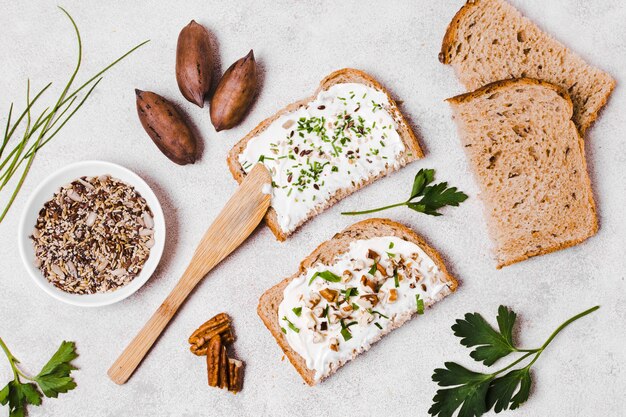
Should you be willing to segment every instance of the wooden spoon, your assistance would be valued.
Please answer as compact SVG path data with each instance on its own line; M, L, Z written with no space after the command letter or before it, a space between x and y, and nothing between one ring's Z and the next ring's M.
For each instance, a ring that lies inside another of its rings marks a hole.
M122 353L108 371L108 375L116 384L123 384L128 380L189 294L208 272L240 245L260 223L270 204L270 195L263 192L263 187L271 184L271 177L267 169L261 164L257 164L244 179L237 191L230 199L206 232L195 252L189 265L179 281L166 299Z

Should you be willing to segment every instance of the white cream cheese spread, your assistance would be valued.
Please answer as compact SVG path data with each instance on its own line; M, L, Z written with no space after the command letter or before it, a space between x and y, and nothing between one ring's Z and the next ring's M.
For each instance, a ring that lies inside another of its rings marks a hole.
M450 292L443 273L429 256L417 245L394 236L353 241L348 251L336 257L332 265L316 264L286 286L283 300L279 306L277 319L291 348L304 358L308 368L315 371L315 380L321 379L368 348L385 333L403 322L415 313L422 314L425 306L429 306Z
M335 84L327 90L320 92L314 100L292 112L280 116L256 137L250 140L238 159L244 170L248 173L257 162L262 162L271 173L273 189L271 203L276 212L280 228L286 233L293 231L339 190L353 187L393 166L397 168L399 155L406 149L397 131L397 123L392 116L388 97L383 92L359 83Z

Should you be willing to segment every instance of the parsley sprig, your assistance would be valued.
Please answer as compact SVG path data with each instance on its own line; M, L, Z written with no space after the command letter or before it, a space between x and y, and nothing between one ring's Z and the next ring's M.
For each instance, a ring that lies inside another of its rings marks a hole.
M435 171L432 169L421 169L416 175L414 180L412 190L409 199L403 202L398 203L374 209L354 212L343 212L342 215L357 215L368 214L402 206L406 206L415 211L429 215L436 216L442 215L437 211L446 206L458 206L469 197L455 187L449 187L447 182L430 185L434 180Z
M530 370L546 348L561 331L575 321L597 310L599 306L591 308L571 318L558 327L540 348L532 349L522 349L517 347L513 339L513 329L517 315L505 306L500 306L497 315L498 328L497 332L479 313L467 313L464 319L460 319L452 326L455 336L461 337L461 344L474 350L469 355L475 360L490 366L500 359L512 353L523 353L523 355L507 366L493 373L485 374L472 371L454 362L445 362L445 368L435 369L432 379L445 389L439 389L433 399L433 404L429 410L431 416L450 417L460 408L457 417L478 417L492 409L497 413L508 409L515 410L529 398L532 382ZM523 368L511 369L526 360L530 360Z
M19 361L9 350L4 342L0 337L0 346L8 358L14 377L0 392L0 404L9 406L9 417L22 417L26 415L26 408L28 404L38 406L42 404L42 394L50 398L57 398L59 393L66 393L75 388L76 384L71 376L71 372L76 369L71 363L77 356L74 342L63 341L56 352L37 375L33 377L27 375L20 370L17 365ZM32 382L22 382L22 378Z

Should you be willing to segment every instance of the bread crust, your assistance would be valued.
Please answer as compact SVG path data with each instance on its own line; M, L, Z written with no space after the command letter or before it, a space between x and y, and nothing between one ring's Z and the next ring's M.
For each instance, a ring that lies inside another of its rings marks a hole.
M498 81L488 84L472 92L462 94L445 100L453 105L464 103L515 85L536 85L551 89L564 99L568 105L568 110L571 124L575 125L571 118L573 114L573 103L568 93L561 87L545 81L529 78L514 78L512 79ZM597 233L599 227L597 217L597 210L592 192L589 197L589 209L591 209L593 222L590 226L589 232L578 237L552 246L544 247L538 250L526 252L522 255L512 258L506 261L499 261L496 267L498 269L526 260L532 257L544 255L577 245L589 238ZM585 174L585 186L592 190L591 182L588 172L585 151L585 146L583 138L579 130L575 128L577 139L577 143L582 156L582 163ZM484 213L488 217L489 213Z
M321 244L301 262L298 271L268 290L261 297L257 309L257 313L296 370L307 384L311 386L316 384L314 371L307 368L305 360L291 348L280 327L278 319L278 308L283 299L283 292L286 286L294 279L302 274L310 267L319 262L324 263L330 263L339 255L348 251L350 242L359 239L364 239L382 236L395 236L414 243L420 247L435 263L439 267L448 286L448 290L441 293L435 302L457 290L458 282L447 270L442 258L437 251L411 229L399 223L387 219L373 218L356 223L341 232L336 234L329 240ZM410 319L410 315L404 321L400 321L380 335L381 338Z
M561 87L546 81L536 79L527 77L521 78L513 78L492 82L474 91L458 95L444 101L448 102L452 104L457 104L469 101L477 98L483 95L514 85L536 85L545 87L554 90L555 92L569 103L570 113L573 113L573 103L567 91Z
M467 0L465 4L459 9L447 27L446 32L443 38L439 58L440 62L447 65L452 64L452 52L453 46L459 37L459 25L474 9L479 8L484 2L495 1L493 0ZM587 113L585 118L581 125L577 127L582 134L597 120L601 109L605 107L616 85L615 79L604 73L609 80L609 88L605 95L599 97L598 103L593 111ZM555 39L548 33L540 29L545 36L562 46L570 53L577 56L575 53ZM528 19L522 15L522 19ZM588 63L587 66L592 67Z
M352 82L364 84L382 92L387 96L390 104L392 117L398 124L398 133L405 146L405 152L398 157L399 165L397 169L391 166L380 174L364 181L351 188L340 189L328 200L317 206L294 230L301 226L305 222L354 192L417 159L423 158L424 154L420 146L418 138L411 128L408 122L387 90L373 77L362 71L350 68L344 68L331 73L322 80L319 86L312 96L288 105L260 123L234 146L228 153L227 162L231 174L238 183L242 182L245 176L245 171L239 162L238 157L245 149L249 141L261 133L278 118L284 114L292 112L314 100L320 92L328 89L336 84ZM280 227L275 209L271 206L265 217L265 222L279 241L284 241L292 233L285 233Z

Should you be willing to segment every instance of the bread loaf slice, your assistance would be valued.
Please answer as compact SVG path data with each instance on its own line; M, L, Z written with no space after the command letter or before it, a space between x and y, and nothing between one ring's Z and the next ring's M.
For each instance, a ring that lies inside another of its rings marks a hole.
M455 291L457 287L457 280L449 274L440 255L419 236L415 232L403 225L387 219L374 218L359 222L338 233L331 239L321 244L308 256L301 263L298 271L290 277L285 279L265 292L260 299L257 311L260 317L299 374L308 385L314 385L318 382L315 378L315 371L307 367L305 359L291 348L281 328L278 315L279 306L283 300L283 293L288 284L307 270L317 264L331 265L338 256L348 251L351 243L355 241L380 237L394 236L414 244L421 248L440 270L439 280L445 284L444 288L436 299L425 303L425 308ZM394 329L401 326L413 316L407 315L397 318L391 327L386 328L372 344ZM331 375L338 369L334 368L327 377Z
M274 207L270 207L265 218L265 222L279 241L284 241L300 225L359 189L423 156L423 152L419 144L417 137L395 102L384 87L372 77L360 70L347 68L333 72L322 80L316 91L311 97L298 101L287 106L262 122L237 143L230 151L227 160L230 171L236 181L241 182L245 176L245 171L239 160L239 155L245 150L248 143L266 130L276 120L305 106L316 98L319 93L327 90L335 85L347 83L357 83L365 85L385 94L390 104L388 111L397 125L396 130L406 149L399 155L395 164L390 163L386 169L377 175L371 176L363 181L337 191L327 199L321 200L293 230L283 230L279 223L277 213Z
M505 0L472 0L467 2L454 17L448 28L443 41L440 57L442 63L452 65L459 79L470 92L486 84L504 79L528 77L547 81L559 86L568 92L574 105L573 120L582 134L596 119L599 111L606 103L615 85L614 79L607 73L586 63L582 58L544 32Z
M595 234L598 228L595 205L586 165L583 140L571 119L574 107L567 93L555 85L532 79L516 79L492 83L473 92L449 99L464 147L480 187L491 234L495 243L498 268L520 261L575 245Z

